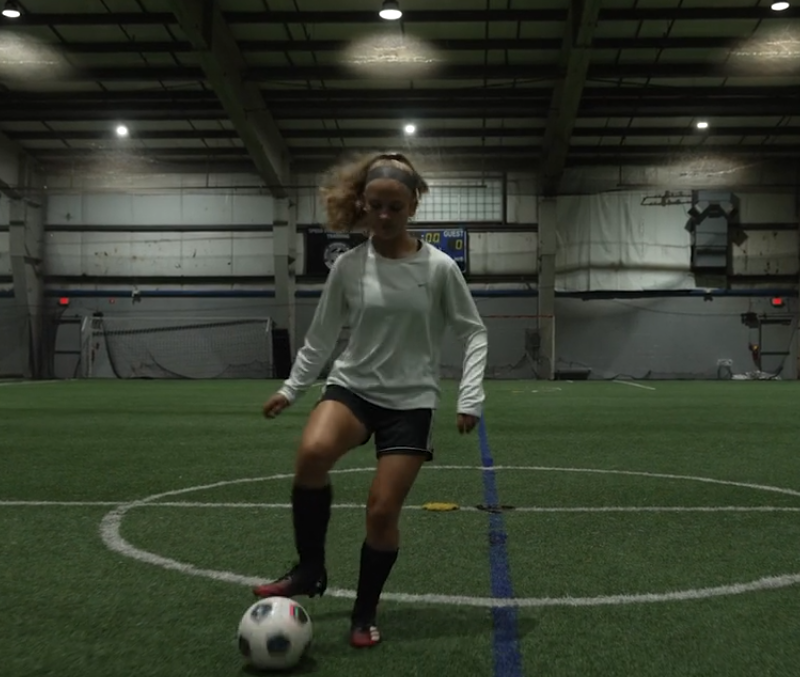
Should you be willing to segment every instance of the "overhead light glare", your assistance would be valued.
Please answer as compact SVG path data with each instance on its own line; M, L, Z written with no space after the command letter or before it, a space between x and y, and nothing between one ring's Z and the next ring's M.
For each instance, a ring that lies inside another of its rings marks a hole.
M709 127L709 123L706 121L698 121L695 126L699 129L706 129Z
M391 21L400 19L402 16L402 12L399 7L399 3L395 0L384 0L382 7L379 13L379 15L382 19Z
M784 11L790 7L790 3L785 1L780 1L772 3L771 8L774 11Z
M116 128L116 132L117 136L122 137L127 137L129 133L127 126L123 125L118 125Z
M405 134L407 135L411 135L415 134L416 130L416 126L413 124L406 124L404 128Z
M3 9L2 14L4 17L13 19L21 17L21 12L19 6L15 0L7 0Z

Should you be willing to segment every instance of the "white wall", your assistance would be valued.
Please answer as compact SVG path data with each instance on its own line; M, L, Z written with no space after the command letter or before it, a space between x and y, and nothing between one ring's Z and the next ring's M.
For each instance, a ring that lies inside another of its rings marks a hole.
M124 185L92 184L90 193L79 183L56 177L48 179L47 223L47 274L53 276L158 276L179 278L202 276L228 278L273 276L272 235L273 199L256 188L258 177L246 175L229 176L167 175ZM597 290L686 289L696 286L691 269L690 234L686 227L692 191L621 190L597 194L562 196L558 202L557 289L567 291ZM471 228L468 254L473 275L536 275L537 266L537 199L532 176L510 175L505 208L509 223L532 224L531 229L508 232L484 219L501 217L504 209L500 201L502 182L494 178L430 179L434 190L424 198L416 223L459 223ZM775 229L750 231L744 243L731 248L734 275L794 274L798 273L797 232ZM742 226L797 223L795 195L746 192L739 194ZM317 224L324 220L314 176L300 176L297 183L298 224ZM297 274L304 275L304 238L297 234Z
M48 224L99 226L202 226L271 225L274 218L272 197L259 187L258 177L245 174L166 174L153 176L109 177L95 181L68 176L49 176L46 181L48 200L46 216Z
M55 229L47 232L47 274L51 276L74 276L85 275L105 277L214 277L235 279L239 277L268 277L274 275L273 242L271 232L258 233L217 230L199 233L185 232L144 233L113 231L107 233L62 231ZM298 236L299 265L301 275L303 271L303 237Z
M747 239L741 244L731 243L732 271L733 275L765 276L770 275L797 275L800 271L800 242L798 238L798 230L778 230L767 226L776 223L796 223L800 229L800 212L797 195L785 194L761 194L756 193L744 195L740 206L741 222L750 225L767 227L763 230L754 229L746 230Z
M144 192L130 192L63 194L49 192L47 214L48 223L56 224L114 226L136 225L145 226L204 226L271 225L274 217L272 197L265 195L242 194L234 189L224 190L180 189L177 193L163 194Z
M255 175L213 176L205 180L194 174L119 180L108 179L99 184L60 177L48 177L47 225L47 275L54 276L136 277L141 276L183 277L202 276L226 278L267 277L274 275L273 249L271 228L274 215L273 199L252 187L259 182ZM415 222L467 224L478 219L486 229L501 229L501 225L484 222L501 220L504 214L502 177L478 177L441 180L431 179L432 192L425 196ZM468 254L477 275L508 274L536 275L536 239L534 231L506 234L478 232L470 237ZM509 194L506 207L510 222L535 224L536 202L531 178L522 176L509 181ZM294 199L298 203L297 223L303 225L323 223L324 213L316 185L317 176L298 176ZM296 274L305 274L304 237L298 232ZM252 227L264 226L263 233ZM203 232L189 232L193 228Z
M71 313L98 312L143 316L262 316L274 306L274 298L235 296L241 290L260 294L273 286L264 279L273 273L272 233L258 228L273 224L273 200L258 189L258 177L192 174L85 181L55 177L48 178L47 274L74 278L59 288L131 291L124 278L159 275L175 281L150 285L150 290L193 292L192 277L216 277L225 282L201 284L204 291L220 293L219 298L145 297L140 303L106 298L73 298ZM558 298L556 336L558 367L589 366L594 377L607 378L618 374L715 377L717 359L733 359L737 372L752 368L747 347L753 332L741 324L741 312L772 312L764 298L690 298L592 299ZM621 186L618 175L587 170L570 176L580 189L606 187L610 190L560 198L558 231L560 246L557 288L564 290L689 290L696 286L691 269L690 235L686 227L693 185L686 181L674 187ZM537 300L532 294L537 266L537 197L533 175L509 175L506 203L487 198L493 184L486 177L461 175L445 182L431 179L434 193L426 196L423 214L433 225L460 222L469 229L470 272L490 278L470 285L491 332L490 374L496 377L533 375L525 355L525 330L536 328ZM735 275L798 274L797 194L749 187L737 192L746 240L730 249ZM322 223L323 215L314 176L297 177L298 224ZM795 373L793 325L773 331L773 340L792 355L766 366ZM313 314L317 299L301 297L297 302L298 332L303 335ZM649 185L668 175L667 170L636 168L625 175ZM456 373L461 358L458 346L450 342L446 351L446 373ZM744 278L733 285L744 289L775 286L769 279L753 282ZM303 233L298 234L298 273L304 274ZM505 210L509 228L484 221ZM299 284L300 295L319 289L319 285ZM706 176L695 187L720 187ZM462 220L464 214L482 219L480 224ZM84 283L78 276L95 275L99 280ZM491 281L497 275L509 276L503 281ZM775 224L794 224L789 231ZM497 298L508 291L517 297Z
M510 173L506 178L506 197L503 205L503 177L495 173L484 175L480 173L464 173L446 178L436 177L425 177L431 187L431 191L422 200L414 221L418 223L449 223L502 222L505 214L506 223L522 223L535 224L539 218L534 174ZM297 177L298 224L322 224L325 220L324 206L319 196L318 186L322 175L302 174Z
M708 146L704 154L689 158L680 152L657 165L610 165L566 168L559 192L566 194L590 194L607 191L652 189L656 192L727 188L739 191L795 194L800 183L800 161L788 159L773 161L761 161L750 158L725 157L714 153L713 146Z
M691 234L685 229L689 204L666 204L647 200L647 192L627 191L588 195L560 197L557 202L557 222L556 289L561 291L663 289L688 289L696 286L691 269Z
M741 320L742 313L775 314L766 298L717 297L708 299L697 298L597 299L588 301L561 298L556 302L556 355L559 368L591 368L593 378L614 378L620 376L639 379L654 378L717 378L719 360L731 360L733 373L740 374L756 370L748 346L759 341L757 330L746 327ZM788 356L763 357L762 370L772 373L782 369L782 378L796 378L797 354L797 299L787 299L787 309L781 313L794 316L789 325L765 325L762 337L764 351L787 351Z
M747 234L747 240L740 245L732 243L732 271L734 275L760 276L765 275L797 275L800 271L800 245L797 231L759 230L749 230Z
M268 276L273 275L272 228L275 201L258 187L259 179L251 175L171 175L154 177L109 178L99 183L56 177L48 178L47 232L47 274L51 276L89 275L111 277L163 276L172 277L211 276L215 277ZM75 231L80 227L90 228L86 232Z
M556 232L558 244L556 267L556 288L561 291L612 290L622 291L691 289L697 286L692 269L691 245L692 237L687 225L693 200L691 191L628 190L585 195L562 196L558 199ZM798 213L794 194L737 192L739 203L739 222L748 239L740 245L731 244L732 275L761 275L796 274L798 270ZM773 229L759 230L766 225L776 225ZM789 224L794 230L783 230Z

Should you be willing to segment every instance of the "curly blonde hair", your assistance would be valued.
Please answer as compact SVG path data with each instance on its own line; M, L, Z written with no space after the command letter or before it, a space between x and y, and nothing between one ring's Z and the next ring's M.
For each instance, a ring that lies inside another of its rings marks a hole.
M366 181L370 168L381 166L393 166L409 173L416 184L414 199L419 200L423 194L429 192L429 187L426 181L421 177L412 164L404 155L397 153L379 153L360 157L333 167L329 170L324 178L320 191L327 217L327 226L330 230L338 232L349 232L359 227L359 222L364 215L363 194L366 187Z

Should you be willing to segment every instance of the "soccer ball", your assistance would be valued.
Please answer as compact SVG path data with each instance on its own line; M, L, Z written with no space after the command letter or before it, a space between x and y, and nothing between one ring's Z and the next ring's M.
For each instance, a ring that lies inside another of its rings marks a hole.
M241 619L238 630L238 647L247 663L258 670L283 670L292 668L298 664L310 646L313 634L310 617L302 606L293 600L285 597L269 597L257 601L248 608Z

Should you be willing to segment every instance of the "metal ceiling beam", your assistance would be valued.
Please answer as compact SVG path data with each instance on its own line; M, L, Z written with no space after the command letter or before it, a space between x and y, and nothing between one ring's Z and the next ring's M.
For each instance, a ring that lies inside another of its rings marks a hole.
M319 103L270 105L271 116L276 122L311 121L344 121L377 120L403 122L411 118L418 122L424 121L505 119L510 120L548 118L548 105L544 102L513 101L487 106L455 106L448 102L410 106L401 99L374 108L361 106L328 104L320 110ZM715 103L672 103L614 102L604 103L582 102L578 115L579 119L696 117L729 118L800 116L800 101L753 101L746 99L732 99ZM164 122L179 121L227 121L228 117L223 108L198 110L150 108L98 107L94 109L83 107L72 108L55 106L51 108L31 107L5 108L0 104L0 122L84 122L113 123L123 119L130 124L140 121Z
M757 143L735 145L727 144L685 144L681 146L650 144L588 145L572 145L571 156L634 156L638 155L669 156L718 154L736 156L764 156L797 157L800 152L800 143L783 142L768 144ZM152 148L130 149L129 155L153 158L212 158L217 161L220 157L241 158L249 157L246 148L228 147L199 148L171 147L167 148ZM447 146L447 154L451 156L475 156L540 157L541 149L537 146L513 144L503 145L474 145ZM37 158L91 158L100 159L104 156L119 157L121 153L118 149L71 149L60 147L51 149L28 149L29 153ZM345 146L300 146L292 148L293 159L316 157L332 157L347 152L372 152L376 150L376 146L359 146L354 144ZM423 147L410 149L416 155L423 157L431 154ZM434 154L441 155L438 147Z
M58 105L83 102L94 103L101 102L118 104L124 102L140 104L150 102L166 103L170 105L186 103L204 103L219 104L219 99L213 91L205 90L168 90L160 89L148 90L135 89L131 90L97 91L41 92L0 91L0 103L9 104L28 102L49 105L54 103Z
M122 120L129 123L139 121L170 122L190 120L194 122L207 121L226 121L230 118L222 107L197 109L177 108L164 108L152 105L132 108L124 107L80 107L45 110L38 108L16 108L8 110L0 108L0 122L114 122Z
M759 97L765 99L779 98L800 100L800 89L795 84L783 86L720 86L710 87L703 84L696 86L662 86L654 85L604 86L584 86L582 99L597 98L605 100L634 99L645 101L688 99L695 101L732 97ZM488 100L500 99L504 102L511 100L541 100L550 101L554 88L544 85L527 87L520 85L504 87L481 88L473 87L415 89L369 89L367 100L372 101L384 99L410 101L473 101L478 103ZM322 101L348 101L362 106L365 102L365 89L265 89L271 102L308 101L316 99Z
M412 118L419 123L439 120L532 119L536 118L547 119L548 105L543 102L534 106L527 102L514 102L501 106L470 108L429 105L403 109L404 101L391 102L395 108L381 107L375 109L350 106L315 109L313 104L288 106L282 105L269 107L275 122L296 121L344 121L377 120L402 122ZM688 117L729 118L800 116L800 102L757 103L746 100L733 100L719 104L663 104L645 105L634 103L630 105L580 105L579 119ZM94 122L111 124L121 120L128 122L227 121L228 117L223 109L192 111L177 109L173 110L109 108L85 109L54 108L49 110L38 108L24 108L4 109L0 106L0 122Z
M219 100L213 92L205 90L137 90L58 92L18 92L0 91L0 108L30 105L53 107L95 106L99 105L122 106L138 109L181 106L220 108ZM583 92L582 100L596 98L606 100L628 99L649 102L664 100L688 99L692 101L724 100L751 97L762 99L800 100L800 88L794 85L780 86L718 86L710 87L703 84L695 86L629 85L625 86L585 86ZM460 106L460 101L481 102L498 99L507 102L538 100L550 101L553 88L547 85L527 86L518 84L514 86L484 88L476 87L368 89L369 101L385 100L400 101L431 101L437 105L444 100ZM365 103L365 90L356 88L300 89L261 88L262 95L269 98L271 103L308 102L340 102L361 106Z
M275 121L294 120L388 120L405 121L411 119L416 121L442 119L493 119L548 118L549 108L546 102L511 101L492 105L463 103L459 106L449 102L433 102L415 105L401 100L385 102L381 105L350 105L310 102L306 104L275 104L270 107ZM578 107L578 118L642 118L693 117L704 118L727 117L775 117L785 115L800 115L800 101L753 101L746 99L733 99L719 102L653 103L637 101L603 102L583 101ZM324 105L323 110L315 109L314 105ZM0 111L0 120L5 119Z
M780 97L800 100L800 92L795 84L784 86L731 86L727 85L712 87L704 85L694 86L681 86L637 85L620 87L612 86L601 87L595 86L585 86L583 92L583 98L618 99L633 97L646 101L661 100L673 100L679 98L698 100L733 97L764 97L770 99Z
M248 159L230 159L220 158L210 162L199 163L193 159L158 160L158 168L160 172L200 173L215 172L222 173L226 172L247 173L253 171L254 167ZM646 166L665 162L664 154L654 156L632 155L623 157L605 156L571 156L567 163L569 167L594 167L601 166L612 167L622 164L629 166ZM538 161L534 158L490 156L472 158L475 170L484 174L496 172L500 174L511 171L531 171L533 165ZM50 172L89 171L97 171L97 163L90 159L84 160L64 158L48 160L42 163L43 169ZM452 172L465 171L464 158L445 156L439 156L435 158L423 158L423 163L419 165L423 171ZM314 174L329 168L331 158L298 158L293 165L298 173ZM691 156L684 158L668 158L673 161L691 161ZM784 164L786 159L775 159L774 162Z
M158 164L158 170L165 173L176 172L184 174L213 172L220 173L232 172L239 173L248 173L254 170L252 163L246 159L228 159L222 158L211 162L199 163L195 160L185 159L161 160ZM526 158L493 158L480 158L477 170L483 175L494 173L501 175L506 172L518 170L525 171L531 169L531 160ZM64 159L49 160L41 164L47 171L55 173L86 170L97 171L97 164L92 160ZM423 165L419 165L422 171L453 172L464 172L463 159L441 156L434 159L428 159ZM299 159L293 166L298 174L314 174L330 168L330 158L316 159Z
M691 78L717 78L740 75L758 75L763 78L793 75L793 66L789 64L782 68L776 67L766 74L760 64L659 62L654 64L643 62L639 63L595 63L587 68L587 77L596 80L630 78L654 79ZM481 66L469 64L443 64L432 66L414 77L415 81L430 80L555 80L561 76L556 64L536 64L497 64ZM72 81L96 81L119 82L132 81L191 82L207 79L203 68L191 66L154 66L150 67L103 67L78 70L65 78ZM258 83L318 80L363 80L366 76L360 69L343 65L320 66L262 66L245 68L242 78L245 82ZM386 81L409 81L408 71L389 68L381 72L381 78ZM174 0L184 2L189 0Z
M151 148L133 148L124 152L110 147L102 149L37 148L29 151L38 158L91 158L100 159L105 156L118 157L122 154L131 157L164 158L173 158L218 159L222 157L239 158L248 157L247 149L234 147L182 147ZM516 145L502 146L485 146L477 144L472 146L456 146L448 147L448 155L472 155L493 154L524 155L539 154L538 149L531 146L521 147ZM302 157L332 157L347 152L376 151L377 147L324 145L324 146L299 147L293 148L293 158ZM421 149L415 152L419 155L425 155L425 151Z
M57 157L78 158L101 158L109 156L116 158L125 157L182 157L207 158L225 156L240 158L251 156L245 147L233 146L207 147L188 147L180 146L174 147L148 148L120 147L116 144L110 144L105 147L79 148L66 148L62 147L50 148L30 148L29 152L37 158Z
M701 138L719 136L743 137L747 136L787 137L792 136L800 137L800 126L716 126L701 130L685 125L679 126L633 127L625 125L608 126L576 126L572 128L571 137L613 138L680 137L692 137ZM478 126L465 128L439 127L428 127L418 130L416 138L512 138L527 137L546 138L544 125L539 126L525 125L521 126L488 127ZM407 139L399 128L362 128L328 129L282 128L281 133L284 139ZM210 130L191 129L187 130L153 130L133 131L130 138L136 140L228 140L240 138L236 130L214 129ZM5 131L6 136L13 141L111 140L114 136L111 130L76 130L54 131Z
M402 92L392 91L392 99L371 92L370 101L330 98L310 94L307 98L273 97L270 109L273 120L394 120L399 122L412 118L417 121L456 119L462 120L544 118L548 116L549 89L544 89L535 97L525 97L509 92L506 99L490 96L486 100L457 96L444 99L404 97ZM218 100L158 101L130 101L125 95L118 101L113 100L116 93L97 93L102 97L83 97L76 93L77 101L68 94L42 97L0 95L0 122L59 122L82 121L110 122L124 120L130 123L138 121L228 121L228 115ZM608 96L596 96L585 89L579 108L579 118L650 118L683 116L692 117L768 117L800 115L800 99L794 91L765 88L763 97L685 96L670 98L658 96L658 90L640 90L643 95L623 98L617 94L636 90L610 90Z
M708 103L700 102L683 104L630 102L629 104L621 103L597 104L584 102L579 109L579 117L588 119L609 118L654 118L677 117L716 118L774 117L800 115L800 102L783 101L763 102L730 99L732 100Z
M541 168L541 186L545 195L551 195L557 192L570 146L570 139L578 114L582 93L589 69L593 37L597 24L602 0L571 0L559 66L562 74L554 90L543 141L544 155Z
M730 144L685 144L680 146L670 145L645 144L595 145L572 145L569 156L632 156L641 155L667 157L697 155L756 156L797 157L800 152L800 144L781 142L772 144L764 144L758 143L734 145Z
M202 75L212 86L266 185L276 197L281 198L288 196L287 188L289 167L288 150L271 116L267 110L261 92L255 85L245 82L242 77L246 64L233 35L222 14L216 6L215 0L169 0L169 5L177 18L182 29L194 46L201 65Z
M592 46L596 49L705 49L734 48L739 46L747 39L713 36L703 37L672 37L594 38ZM561 38L520 38L514 39L490 38L486 39L426 39L425 44L436 49L454 51L516 50L560 50L562 43ZM110 42L74 42L58 46L68 53L81 54L149 53L183 53L193 51L189 41L114 41ZM238 40L238 47L244 53L260 52L269 53L325 51L344 51L353 44L350 40L313 40Z
M705 7L664 7L638 8L605 8L600 11L599 20L604 21L694 21L743 20L764 20L773 19L780 23L786 19L800 17L800 10L796 7L791 7L781 12L772 11L769 6L733 7L721 7L712 5Z
M617 137L621 138L630 137L668 137L689 136L697 138L720 136L773 136L777 137L790 136L800 136L800 126L738 126L712 126L704 130L699 130L694 127L680 126L639 127L617 126L588 126L574 127L572 131L572 137Z
M121 142L116 136L113 130L75 130L53 131L44 130L30 131L6 131L7 137L19 141L76 140L104 140L115 141L115 146L121 149L134 148L130 142L135 139L146 140L197 140L201 139L214 140L221 140L240 139L240 133L234 129L212 129L152 130L131 130L129 137Z
M732 19L758 20L773 19L777 21L800 17L800 8L792 7L782 12L771 11L769 7L711 7L613 8L602 9L599 19L603 21L666 21L680 20L709 21ZM566 19L567 11L559 9L520 9L496 10L408 10L403 13L403 23L479 23L503 21L559 22ZM230 24L378 24L380 21L375 11L255 11L251 12L224 12L224 19ZM89 25L171 25L177 22L172 13L156 12L96 13L26 13L14 21L15 25L42 26Z
M387 105L371 107L329 106L323 110L297 104L270 106L275 121L337 120L341 121L372 120L393 120L399 123L412 118L416 121L448 120L518 119L548 118L548 104L480 107L458 109L458 107L429 105L403 108L405 102L397 101L393 107ZM800 102L752 102L734 101L712 105L701 104L673 105L669 104L633 105L602 104L582 105L579 109L579 118L593 119L604 118L616 118L719 117L773 117L787 115L800 115Z

